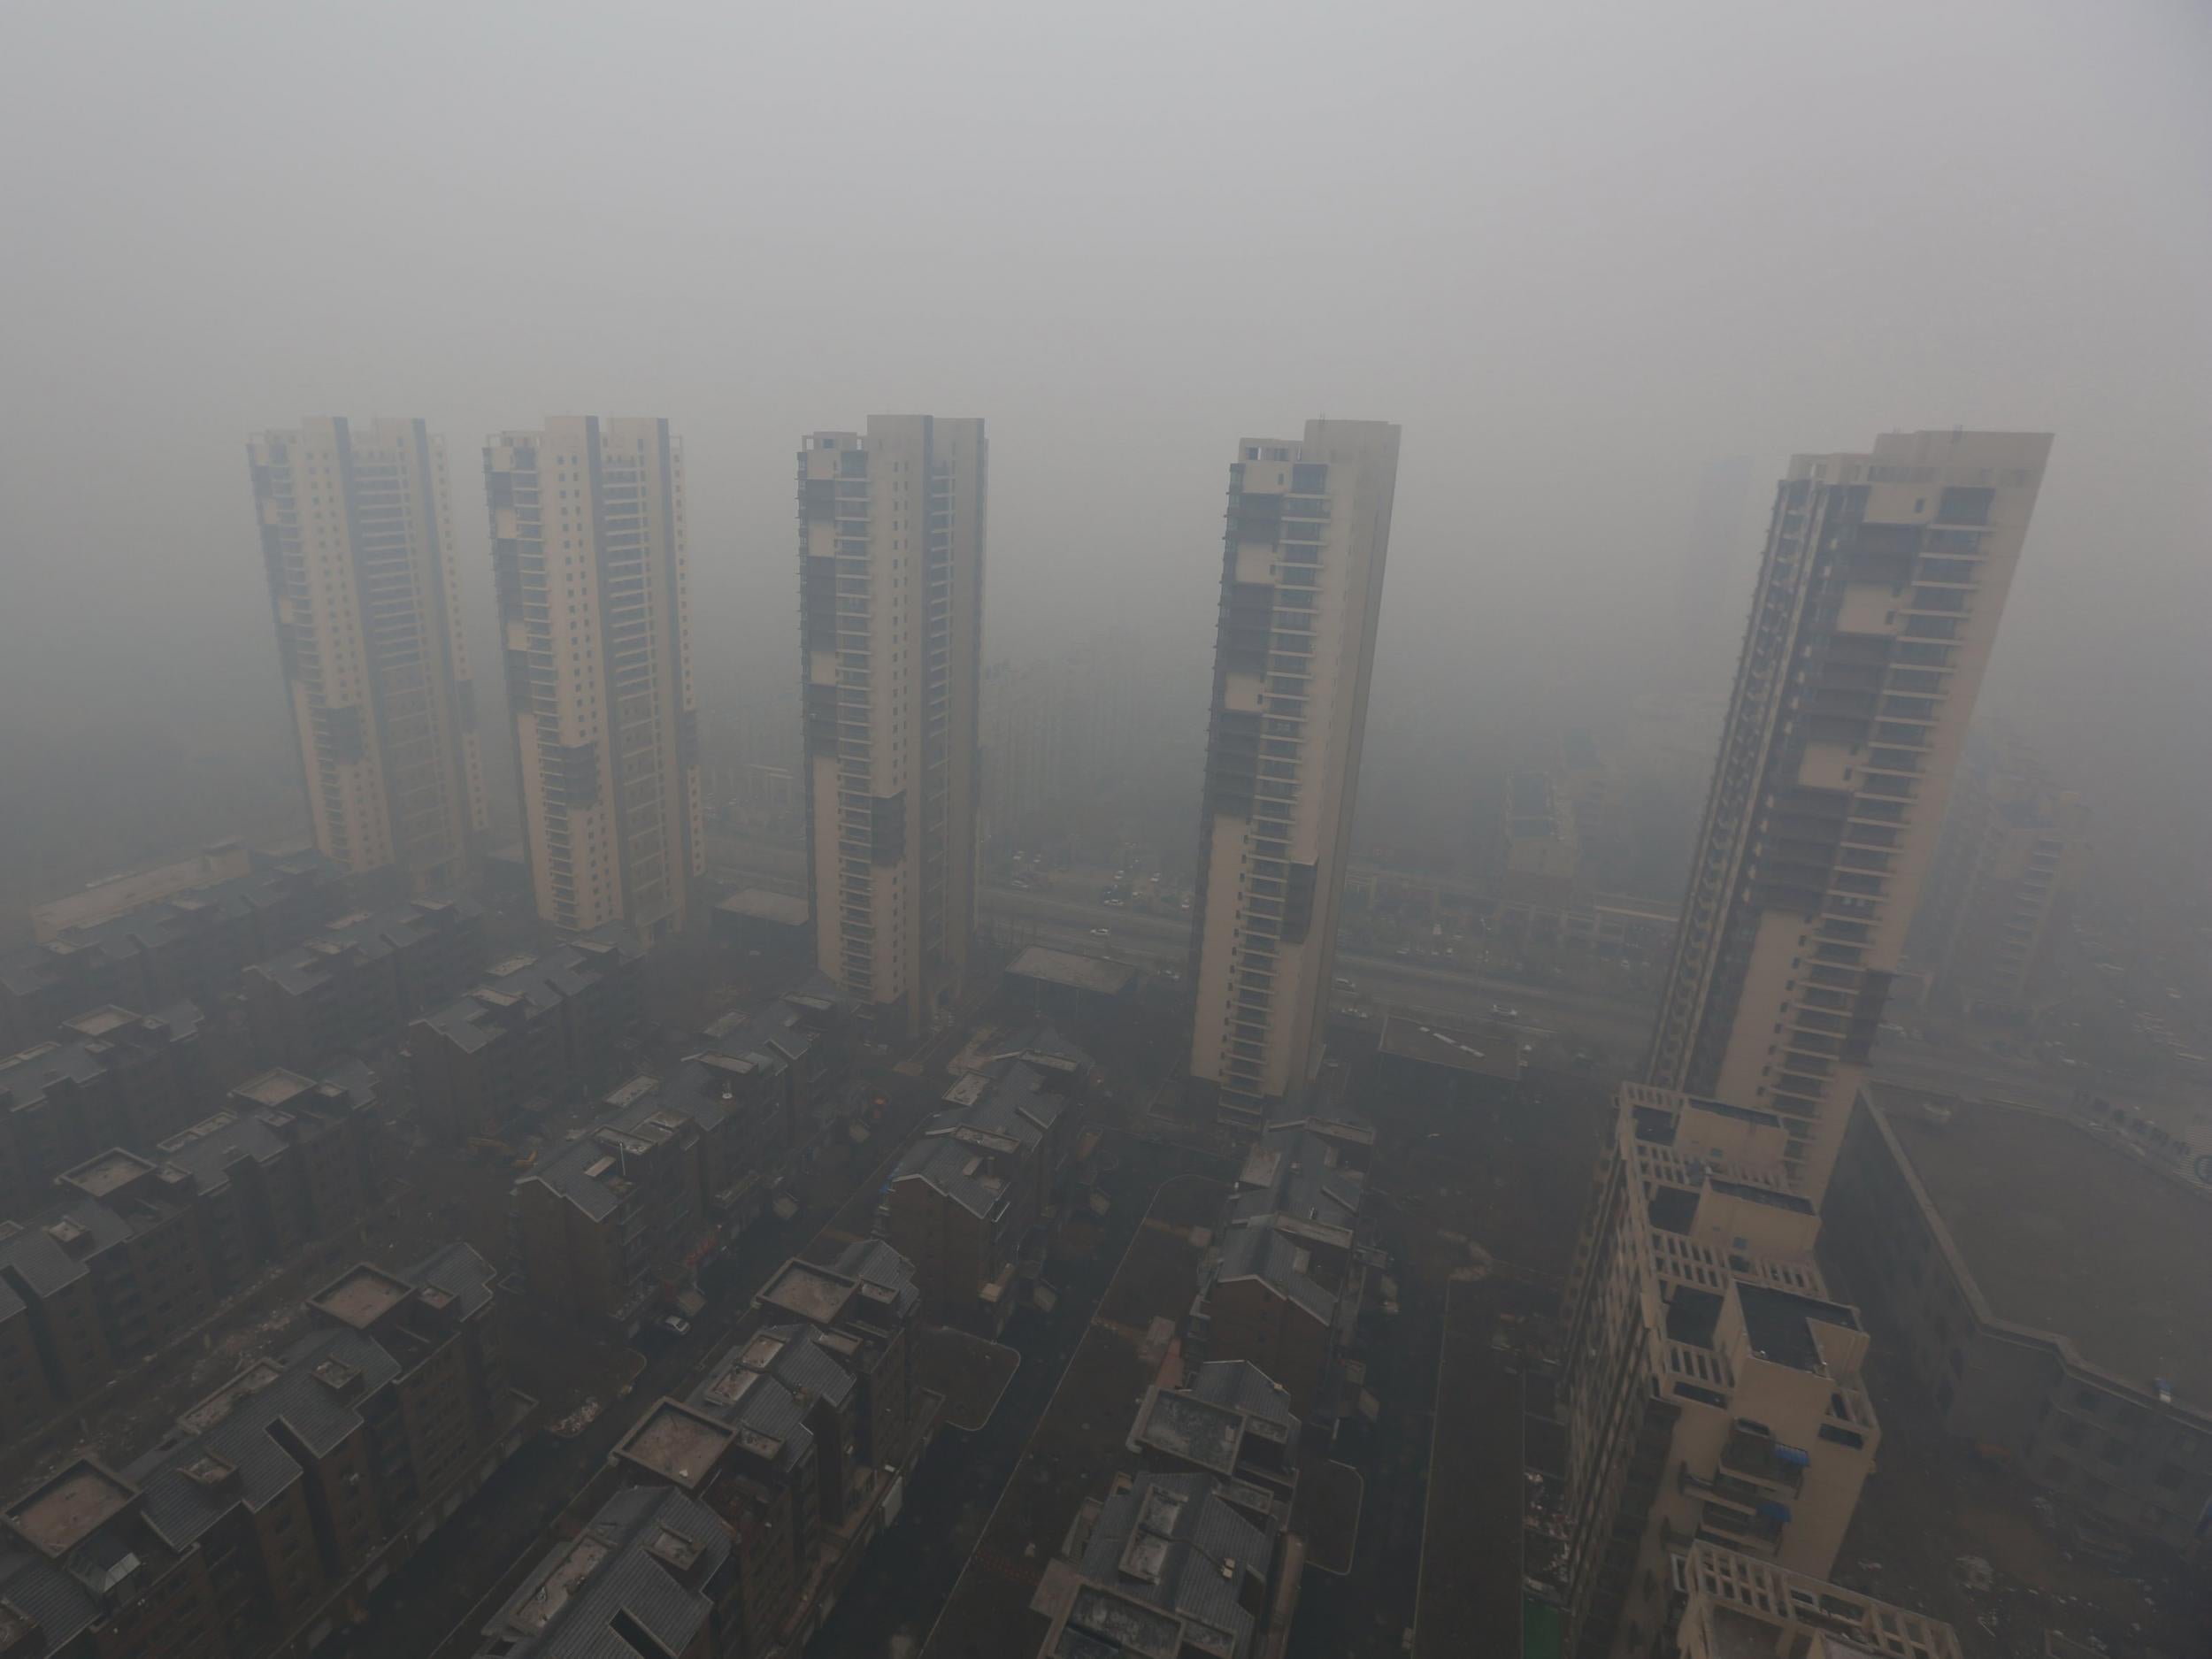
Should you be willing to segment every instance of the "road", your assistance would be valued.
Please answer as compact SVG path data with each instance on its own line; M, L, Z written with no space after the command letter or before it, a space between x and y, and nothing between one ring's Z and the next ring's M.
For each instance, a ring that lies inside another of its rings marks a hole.
M1607 1045L1626 1057L1639 1052L1648 1033L1654 1010L1639 995L1537 985L1514 978L1449 965L1340 950L1337 959L1340 977L1353 981L1349 990L1340 987L1333 997L1338 1008L1399 1006L1464 1018L1487 1018L1493 1004L1513 1007L1520 1022ZM1002 935L1016 941L1028 941L1180 972L1187 964L1188 918L1113 909L1062 895L986 887L979 904L984 917Z
M1451 965L1340 951L1339 974L1354 984L1333 996L1338 1011L1392 1007L1465 1019L1486 1018L1493 1004L1514 1008L1517 1023L1561 1036L1568 1046L1596 1046L1608 1062L1632 1068L1644 1049L1656 1008L1652 997L1624 987L1619 993L1540 984ZM2212 1135L2162 1101L2147 1102L2134 1089L2105 1087L2090 1072L2063 1071L2032 1059L2008 1058L1962 1042L1932 1042L1885 1033L1877 1044L1874 1071L1878 1079L1941 1093L2004 1099L2055 1110L2065 1110L2085 1088L2150 1113L2171 1131L2212 1147ZM983 922L1013 942L1035 942L1117 958L1154 970L1186 970L1191 930L1187 912L1170 915L1109 907L1085 895L987 885L979 897ZM803 853L751 839L715 838L726 875L789 881L803 879Z

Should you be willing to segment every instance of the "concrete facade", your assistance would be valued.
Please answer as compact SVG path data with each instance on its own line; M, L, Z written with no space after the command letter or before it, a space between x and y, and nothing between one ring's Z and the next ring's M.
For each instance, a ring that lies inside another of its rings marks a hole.
M818 964L841 988L920 1033L948 1015L962 998L975 923L980 678L988 455L982 420L919 416L870 416L865 434L824 432L805 437L798 459L804 743L810 880Z
M2090 811L2085 797L2060 787L2024 744L2008 741L1980 741L1977 736L1958 774L1925 892L1913 921L1909 946L1915 963L1931 973L1931 995L1943 1006L1992 1018L2026 1019L2051 998L2050 956L2063 931L2089 850Z
M73 1016L104 1004L157 1010L185 998L208 1009L215 1006L246 967L300 941L338 911L344 885L340 869L321 854L311 852L253 858L250 872L142 903L85 924L67 926L40 943L0 956L0 1039L12 1050L45 1040Z
M0 1061L0 1217L19 1216L43 1204L54 1177L108 1146L142 1146L188 1124L206 1108L209 1087L202 1048L200 1010L187 1002L145 1016L112 1006L87 1010L64 1025L58 1038Z
M1675 1659L1863 1659L1873 1655L1893 1659L1961 1659L1962 1648L1950 1625L1808 1575L1793 1572L1701 1540L1681 1556L1677 1597L1680 1609L1672 1632Z
M1796 456L1778 489L1761 572L1644 1080L1777 1113L1789 1124L1788 1166L1815 1202L1825 1189L1940 828L1949 788L2035 503L2051 441L2045 434L1924 432L1882 435L1869 454Z
M492 965L480 984L409 1026L410 1064L416 1110L431 1132L454 1140L498 1135L520 1117L613 1083L622 1076L643 1018L637 980L640 956L619 939L603 935L572 940L541 956L515 957Z
M684 455L664 419L550 418L541 430L495 434L484 449L495 581L529 872L538 916L563 931L583 932L621 919L649 941L686 925L691 885L705 868L688 601Z
M1830 1237L1948 1431L1971 1441L2112 1526L2178 1550L2191 1548L2212 1496L2212 1348L2197 1284L2187 1267L2212 1211L2203 1194L2082 1125L2025 1109L1922 1099L1871 1087L1848 1136L1832 1202ZM2071 1205L2093 1205L2097 1226L2065 1229L2060 1220Z
M1567 1572L1571 1650L1581 1659L1624 1659L1647 1652L1668 1624L1671 1557L1702 1539L1817 1578L1830 1571L1879 1444L1879 1430L1862 1376L1869 1341L1855 1310L1831 1299L1813 1254L1820 1215L1788 1171L1789 1127L1778 1115L1631 1084L1622 1086L1619 1120L1576 1256L1559 1394L1569 1440Z
M1191 979L1195 1002L1191 1075L1217 1087L1224 1117L1256 1127L1274 1102L1294 1097L1318 1071L1396 478L1399 428L1383 422L1309 421L1302 441L1244 439L1231 466L1214 681L1194 897Z
M1041 1230L1062 1194L1074 1149L1074 1130L1088 1064L1071 1072L1024 1055L1002 1058L988 1072L967 1074L952 1087L941 1109L899 1159L879 1210L878 1230L912 1265L926 1317L987 1335L1001 1332L1020 1298L1024 1265L1033 1271L1044 1254Z
M452 887L467 878L487 822L487 802L453 548L449 475L443 442L418 420L377 420L357 428L342 418L311 418L292 430L266 432L250 442L250 471L280 657L318 849L351 874L397 866L412 892Z

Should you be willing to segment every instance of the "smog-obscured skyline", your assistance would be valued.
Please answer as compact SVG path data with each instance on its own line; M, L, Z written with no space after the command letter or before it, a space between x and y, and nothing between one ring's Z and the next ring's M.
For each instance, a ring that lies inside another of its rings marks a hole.
M153 810L95 775L152 743L224 769L288 764L280 687L242 455L247 434L316 413L422 415L449 442L469 630L486 639L493 614L476 452L484 434L557 411L666 415L689 455L695 642L708 726L796 677L791 458L798 434L902 408L986 416L993 442L987 657L1022 660L1125 640L1138 672L1187 673L1202 723L1225 468L1235 441L1330 414L1396 420L1405 434L1370 749L1384 777L1414 730L1487 731L1626 688L1668 646L1699 475L1717 457L1753 457L1724 636L1738 634L1768 488L1791 450L1863 449L1880 430L1956 425L2056 432L2054 459L1984 703L2178 841L2203 827L2212 685L2200 668L2208 575L2212 145L2212 23L2192 5L1915 8L1266 8L695 10L14 8L0 28L12 210L1 495L8 550L0 681L26 792L0 835L17 844L74 815ZM487 719L487 756L503 790L506 735Z

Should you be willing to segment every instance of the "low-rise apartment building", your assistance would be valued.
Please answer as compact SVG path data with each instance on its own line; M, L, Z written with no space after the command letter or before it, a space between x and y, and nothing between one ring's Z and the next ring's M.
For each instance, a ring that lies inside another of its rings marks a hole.
M0 1042L12 1051L41 1040L77 1011L111 1003L130 1009L158 1009L185 999L212 1008L246 967L303 939L339 910L344 877L334 864L312 852L273 856L252 855L248 872L59 928L40 943L0 955Z
M1939 1099L1875 1084L1863 1091L1832 1193L1827 1244L1866 1292L1886 1342L1893 1342L1947 1432L2007 1455L2026 1476L2109 1525L2178 1550L2195 1545L2212 1496L2212 1330L2192 1270L2212 1215L2206 1194L2085 1125L2026 1108Z
M482 966L487 938L486 913L477 901L464 895L414 900L380 910L356 912L330 922L307 938L247 968L241 981L256 1055L292 1069L311 1071L334 1056L393 1041L411 1019L444 1002Z
M492 1267L466 1245L442 1248L403 1275L361 1264L342 1274L309 1301L319 1327L274 1358L255 1363L181 1417L173 1432L124 1472L143 1494L145 1517L173 1549L201 1552L224 1614L233 1654L300 1653L336 1625L345 1605L411 1555L516 1447L530 1402L508 1387Z
M82 1396L106 1381L115 1364L96 1302L93 1275L67 1230L58 1230L58 1216L41 1225L0 1219L0 1366L11 1385L8 1398L19 1406L0 1420L0 1441L4 1441L68 1401Z
M1032 1605L1052 1621L1038 1659L1087 1659L1106 1655L1209 1655L1210 1659L1279 1659L1288 1640L1303 1554L1273 1516L1259 1519L1233 1502L1224 1486L1204 1474L1118 1475L1107 1497L1086 1501Z
M90 1459L81 1456L22 1495L0 1516L0 1655L19 1659L226 1659L233 1654L205 1558L196 1546L174 1547L147 1518L143 1494L134 1484Z
M150 1148L146 1156L114 1147L65 1172L57 1181L59 1202L26 1218L0 1221L0 1381L14 1408L0 1417L0 1442L104 1384L117 1370L191 1331L265 1266L357 1221L379 1190L373 1082L365 1067L347 1064L319 1080L270 1071L234 1091L226 1108Z
M555 1659L560 1655L629 1652L670 1659L738 1659L744 1654L740 1566L731 1533L716 1513L673 1486L641 1486L619 1490L603 1505L580 1533L552 1548L483 1631L477 1659Z
M923 1305L912 1263L878 1239L850 1243L827 1267L792 1258L755 1297L755 1304L769 1319L795 1321L815 1327L817 1342L859 1381L855 1455L861 1463L878 1470L910 1468L918 1441L926 1433L912 1357L914 1330Z
M1296 1491L1301 1425L1287 1393L1256 1366L1243 1361L1210 1361L1197 1365L1173 1388L1156 1383L1147 1390L1126 1445L1148 1471L1208 1475L1221 1483L1226 1500L1258 1521L1271 1514L1280 1525L1288 1525Z
M223 1110L160 1141L154 1150L165 1173L181 1171L189 1179L189 1198L217 1294L234 1294L265 1264L280 1263L313 1239L327 1237L358 1220L380 1191L380 1131L375 1114L377 1097L374 1078L361 1062L342 1061L326 1069L319 1079L280 1069L264 1072L233 1089Z
M113 1005L88 1009L63 1023L52 1038L0 1061L0 1216L19 1216L40 1205L56 1177L107 1146L144 1146L193 1120L205 1107L208 1092L198 1006L183 1001L143 1016Z
M694 1622L688 1636L710 1635L704 1652L729 1659L800 1654L881 1529L896 1517L906 1467L919 1455L932 1425L913 1419L904 1348L916 1301L902 1263L883 1245L865 1241L850 1248L834 1270L789 1263L763 1299L766 1310L799 1311L797 1318L760 1325L682 1401L663 1399L625 1440L611 1459L618 1477L678 1492L712 1518L728 1541L728 1563L712 1617ZM540 1648L492 1648L486 1659L535 1654Z
M133 1363L191 1329L215 1311L221 1296L196 1210L192 1182L184 1172L116 1148L64 1174L58 1185L69 1196L42 1230L69 1255L82 1263L91 1276L93 1301L109 1355L116 1365Z
M625 1074L626 1056L643 1023L636 975L641 955L612 929L569 941L539 956L518 956L494 965L477 986L411 1025L408 1045L416 1113L429 1131L453 1140L497 1135L518 1119L586 1094L611 1088Z
M1831 1299L1813 1253L1821 1218L1785 1164L1790 1129L1779 1116L1631 1083L1622 1087L1617 1129L1577 1252L1560 1393L1569 1443L1567 1569L1571 1651L1587 1659L1645 1654L1666 1623L1670 1559L1702 1538L1814 1578L1829 1571L1880 1441L1863 1375L1869 1340L1856 1310Z
M1201 1296L1188 1332L1192 1350L1213 1359L1248 1362L1281 1386L1297 1417L1331 1435L1342 1409L1351 1373L1351 1355L1371 1255L1362 1237L1361 1209L1364 1199L1363 1163L1372 1146L1372 1130L1351 1118L1293 1120L1264 1130L1250 1148L1201 1276Z
M530 1294L573 1317L611 1321L628 1333L689 1273L685 1256L699 1233L696 1182L700 1134L695 1123L674 1114L659 1111L635 1127L608 1122L546 1155L512 1188L510 1213Z
M764 1136L780 1150L804 1145L820 1130L833 1093L849 1066L857 1026L855 1000L817 972L802 988L781 995L762 1008L726 1016L709 1027L697 1060L716 1092L733 1102L742 1102L753 1122L748 1132Z
M878 1214L877 1231L914 1265L926 1317L991 1336L1002 1329L1015 1304L1025 1264L1032 1273L1043 1259L1042 1232L1056 1211L1072 1163L1076 1108L1088 1074L1087 1060L1072 1058L1056 1037L1041 1043L1023 1043L956 1081L944 1097L944 1104L896 1164Z

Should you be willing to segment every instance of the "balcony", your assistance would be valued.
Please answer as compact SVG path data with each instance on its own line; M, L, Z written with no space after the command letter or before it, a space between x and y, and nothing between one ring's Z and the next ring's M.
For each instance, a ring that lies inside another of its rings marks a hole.
M1721 1468L1741 1479L1736 1483L1757 1490L1757 1496L1777 1492L1794 1495L1801 1491L1808 1463L1807 1453L1777 1442L1769 1433L1739 1425L1732 1428L1720 1455Z

